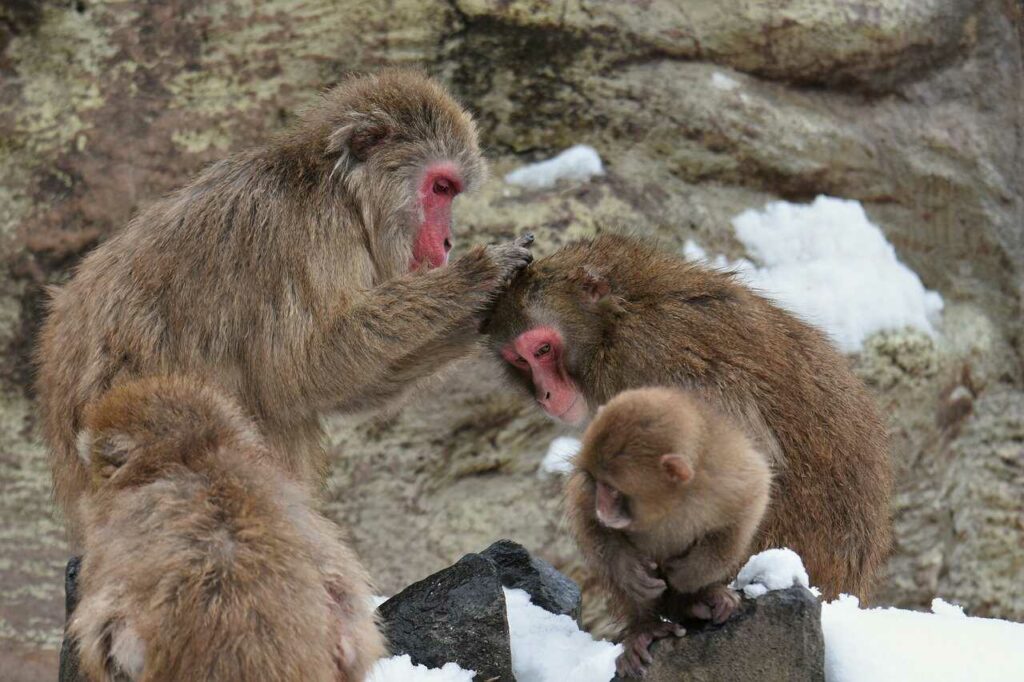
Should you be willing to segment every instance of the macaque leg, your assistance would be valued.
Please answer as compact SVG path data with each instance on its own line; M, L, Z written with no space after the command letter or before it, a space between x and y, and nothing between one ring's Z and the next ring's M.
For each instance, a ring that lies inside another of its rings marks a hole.
M655 618L650 618L632 624L625 631L622 640L623 651L616 660L616 671L620 676L629 677L642 677L653 660L650 648L655 641L672 636L681 637L686 633L685 629L676 623Z

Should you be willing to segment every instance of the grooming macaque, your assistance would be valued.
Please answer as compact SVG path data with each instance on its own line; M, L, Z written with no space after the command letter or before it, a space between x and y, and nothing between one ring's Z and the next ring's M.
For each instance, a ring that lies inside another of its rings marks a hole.
M55 492L77 542L76 502L87 488L87 472L74 453L84 409L103 391L123 380L165 373L202 375L231 396L254 418L286 473L316 489L327 473L319 418L327 411L356 411L381 405L473 347L484 311L513 274L530 262L529 237L502 246L476 247L444 268L452 245L451 206L455 196L478 185L485 172L473 120L437 84L413 72L393 70L374 76L351 79L329 91L292 128L265 146L240 153L208 168L184 188L156 203L84 259L70 283L54 292L50 313L41 333L38 388L45 434L51 448Z
M372 663L384 653L383 641L374 622L368 577L335 525L312 510L309 492L279 471L275 458L241 410L211 387L183 378L153 378L121 384L86 408L80 453L91 479L91 494L82 500L85 552L80 577L82 598L70 622L69 633L78 640L82 668L91 680L196 681L361 682Z
M609 235L575 243L537 262L519 276L498 301L488 327L493 350L504 360L513 380L525 387L550 416L572 423L585 423L592 411L625 389L664 384L690 390L736 422L768 459L773 471L773 495L753 549L789 546L801 555L813 581L829 598L843 592L864 596L889 552L891 471L885 428L869 395L824 334L764 299L726 273L691 263L631 237Z
M622 392L603 407L586 431L567 490L568 511L576 539L588 565L608 591L615 614L625 622L624 650L617 663L618 674L640 676L651 659L648 646L656 639L672 634L678 626L661 618L689 616L723 623L739 605L739 597L726 586L749 554L751 543L768 503L771 477L767 461L740 429L690 394L667 388L645 388Z
M319 417L327 411L351 412L380 406L474 347L484 314L511 277L530 262L530 235L504 245L474 248L449 264L452 201L478 184L486 172L472 118L435 83L413 72L393 70L347 81L329 91L291 129L266 144L212 165L184 188L153 204L83 260L69 284L53 292L50 313L40 334L38 391L57 500L64 511L74 549L82 547L82 501L92 510L91 529L101 513L128 515L139 506L104 495L90 500L89 472L75 452L88 409L106 390L137 378L158 375L198 376L236 402L266 440L265 456L280 473L263 485L254 474L240 471L230 504L245 505L248 484L256 486L251 504L267 507L258 514L272 541L247 546L255 561L296 575L254 584L266 609L247 622L255 633L294 630L293 639L265 645L251 637L217 644L238 657L259 657L320 636L309 629L324 622L307 611L315 596L308 558L283 564L280 553L334 542L332 526L304 511L269 503L268 487L286 477L311 493L321 488L327 470ZM96 578L85 582L83 599L95 605L101 597L88 594L117 577L127 586L145 585L165 568L185 571L170 514L188 492L186 483L146 486L150 505L166 505L164 522L119 540L116 534L132 530L118 515L100 540L90 539L85 561ZM186 664L202 633L190 606L159 610L165 643L180 663L157 660L156 670ZM338 612L343 659L360 662L376 651L376 633L368 619ZM223 553L242 546L217 537L189 546L190 571L221 565ZM338 552L331 556L345 598L345 576L362 576L355 559ZM131 664L142 623L111 640ZM128 616L143 616L142 601L117 605ZM268 670L294 670L300 663L284 660ZM184 437L171 431L159 435L169 446ZM219 613L230 620L237 612L226 606ZM294 648L296 656L311 651L308 645ZM143 538L145 547L123 547ZM147 592L131 587L138 600Z

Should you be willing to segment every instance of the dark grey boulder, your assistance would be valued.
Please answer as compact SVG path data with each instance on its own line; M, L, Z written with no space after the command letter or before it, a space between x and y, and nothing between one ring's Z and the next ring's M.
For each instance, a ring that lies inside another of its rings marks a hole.
M449 662L455 662L463 668L477 671L476 679L514 682L505 601L500 578L495 563L479 554L468 554L455 564L408 587L381 605L378 610L393 655L409 654L414 663L438 668Z
M500 580L505 587L522 589L530 594L532 603L550 612L569 616L580 622L582 603L581 591L575 583L544 560L534 557L522 546L510 540L504 539L494 543L479 554L494 563Z
M652 647L654 661L643 682L720 682L724 680L756 680L760 682L824 682L824 644L821 626L821 607L818 599L802 586L770 592L757 599L743 599L740 611L724 625L690 628L684 637L661 640Z

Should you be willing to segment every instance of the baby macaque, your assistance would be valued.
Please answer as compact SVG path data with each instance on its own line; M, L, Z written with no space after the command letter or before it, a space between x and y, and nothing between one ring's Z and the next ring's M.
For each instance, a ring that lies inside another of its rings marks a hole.
M624 621L623 651L616 664L620 675L641 676L651 660L649 644L680 630L676 623L662 618L695 618L721 624L735 611L740 599L727 585L750 552L751 545L768 503L771 481L768 462L736 425L688 392L668 388L644 388L622 392L601 409L585 433L567 493L568 510L575 536L587 563L608 590L615 614Z
M109 391L87 409L80 453L90 472L91 494L82 498L85 551L81 572L82 599L69 622L69 635L77 639L83 670L91 681L204 682L359 682L386 649L373 616L368 576L334 524L313 510L306 489L284 474L250 420L221 393L200 382L181 378L159 378L129 381Z

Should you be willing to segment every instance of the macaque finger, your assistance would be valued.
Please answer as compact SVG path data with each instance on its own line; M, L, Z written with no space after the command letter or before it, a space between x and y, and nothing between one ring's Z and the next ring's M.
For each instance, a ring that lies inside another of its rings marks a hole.
M513 243L517 246L525 248L530 248L533 244L535 240L535 235L531 232L529 232L516 239Z

